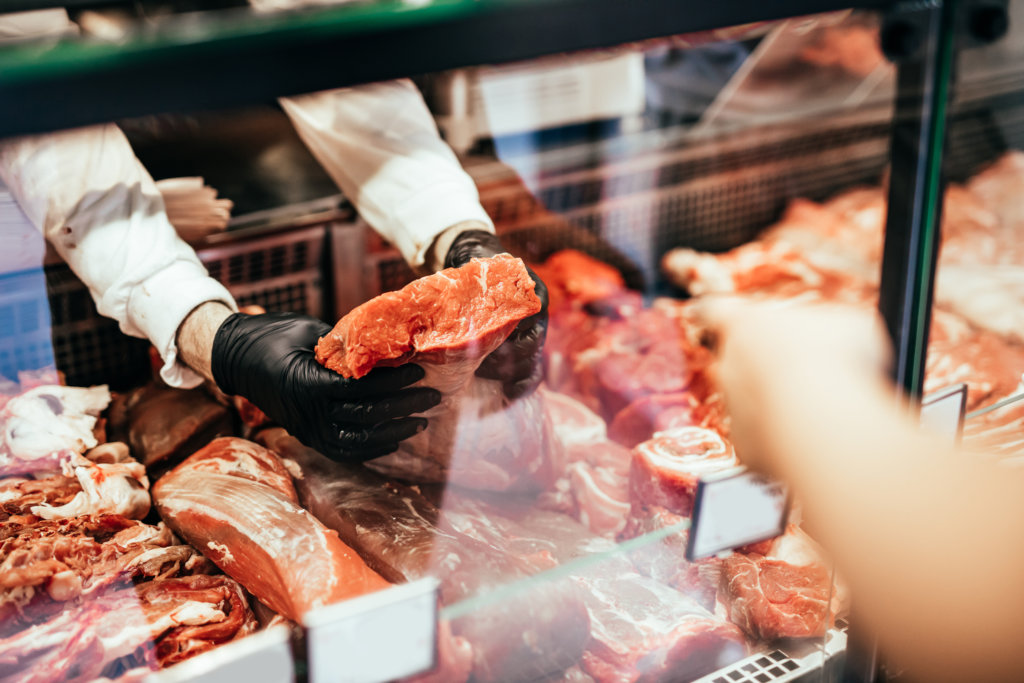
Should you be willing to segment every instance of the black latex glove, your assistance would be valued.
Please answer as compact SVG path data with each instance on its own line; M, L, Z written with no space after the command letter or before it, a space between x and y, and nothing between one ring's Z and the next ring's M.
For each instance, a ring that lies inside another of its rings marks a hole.
M321 366L314 358L314 348L319 338L327 334L332 328L316 318L290 313L275 313L259 315L233 314L225 320L216 333L212 351L212 373L217 386L226 393L245 397L305 444L334 459L354 461L364 461L393 452L401 441L423 430L428 422L424 417L408 417L439 404L441 393L429 388L404 388L425 376L421 367L414 365L376 369L361 379L348 379Z
M502 381L505 396L512 399L528 395L534 391L543 378L542 354L548 320L548 295L546 287L537 274L526 267L536 286L535 291L542 304L541 310L536 314L521 321L506 341L486 358L476 372L478 376ZM484 258L507 252L496 236L486 231L472 230L459 233L449 249L444 262L444 267L459 267L473 258Z

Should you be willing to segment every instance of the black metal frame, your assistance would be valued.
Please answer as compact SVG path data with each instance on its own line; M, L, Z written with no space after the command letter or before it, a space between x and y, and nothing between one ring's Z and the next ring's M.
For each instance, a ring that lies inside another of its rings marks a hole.
M273 32L250 38L213 38L203 43L173 44L142 53L136 61L117 60L18 81L0 78L0 124L0 136L38 132L148 114L225 107L269 101L277 97L485 63L499 63L734 25L847 8L850 3L830 0L728 0L682 5L676 0L524 0L505 2L481 2L479 10L424 23L388 24L350 35L296 31ZM899 65L895 115L891 137L891 176L879 305L897 352L892 376L911 401L921 394L939 239L944 182L941 167L949 89L959 43L953 27L964 25L974 34L963 41L987 42L1000 36L983 14L1006 6L997 0L927 1L860 0L859 8L889 10L883 32L883 46ZM869 633L852 631L843 680L868 683L881 679L877 647ZM68 4L49 0L11 0L2 9Z
M563 52L613 46L629 42L847 8L852 4L841 0L735 0L682 4L671 0L487 0L474 9L418 21L382 22L379 26L345 34L316 30L275 29L272 21L262 20L263 30L241 37L214 37L197 42L175 40L173 27L153 32L154 50L140 49L136 58L99 61L18 80L0 75L0 102L18 104L0 107L0 137L65 128L149 114L232 107L279 97L481 64L516 61ZM880 9L892 5L892 0L859 0L857 7ZM234 12L239 24L254 20L247 10Z

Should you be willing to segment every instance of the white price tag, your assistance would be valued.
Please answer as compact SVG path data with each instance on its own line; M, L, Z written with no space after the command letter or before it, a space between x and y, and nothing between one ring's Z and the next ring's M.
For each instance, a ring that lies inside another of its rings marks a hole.
M941 435L947 436L952 441L957 441L960 437L964 420L968 385L961 383L930 394L921 400L920 419L922 425L926 428Z
M263 683L292 683L295 678L289 628L279 625L221 646L149 676L144 683L218 683L222 681L259 681Z
M407 677L432 669L436 662L438 625L438 581L428 578L320 608L307 614L302 621L307 631L309 683L376 683Z
M788 510L788 495L784 485L743 469L740 472L700 481L696 492L686 552L687 560L696 560L752 543L779 536L784 532Z

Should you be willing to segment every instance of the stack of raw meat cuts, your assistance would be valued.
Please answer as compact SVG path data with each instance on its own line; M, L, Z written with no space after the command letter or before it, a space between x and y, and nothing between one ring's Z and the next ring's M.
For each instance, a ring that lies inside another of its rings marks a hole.
M1019 392L1024 371L1024 242L1020 238L1024 217L1019 201L1024 188L1024 153L1011 151L962 186L950 185L943 208L942 237L933 320L926 367L925 394L964 381L968 386L968 412L985 407ZM851 190L821 204L802 199L793 200L780 221L766 230L761 238L719 256L679 248L665 255L662 266L670 279L693 294L730 293L789 301L823 301L844 303L868 308L876 306L886 210L884 187ZM1017 404L966 422L965 443L993 454L1005 462L1024 459L1024 406Z
M222 574L194 548L179 541L164 524L140 521L150 513L149 480L144 466L131 457L126 443L105 442L102 412L112 400L106 387L78 388L42 384L5 393L0 418L0 681L91 680L97 678L139 677L142 673L179 662L254 631L258 625L241 585Z

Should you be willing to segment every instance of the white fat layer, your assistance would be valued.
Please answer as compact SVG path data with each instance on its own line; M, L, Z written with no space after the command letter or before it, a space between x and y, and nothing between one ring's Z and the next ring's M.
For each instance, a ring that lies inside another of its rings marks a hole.
M64 467L65 475L76 478L82 488L67 504L60 506L40 505L31 507L31 513L46 519L58 519L90 514L118 514L135 519L142 519L150 510L149 483L143 465L126 455L118 456L125 458L121 462L98 464L83 456L73 455Z
M111 398L108 388L104 385L89 388L52 386L40 386L26 392L7 402L0 414L0 421L3 431L0 449L4 449L14 459L29 461L39 459L64 450L80 453L97 445L93 430L98 414L107 407Z

